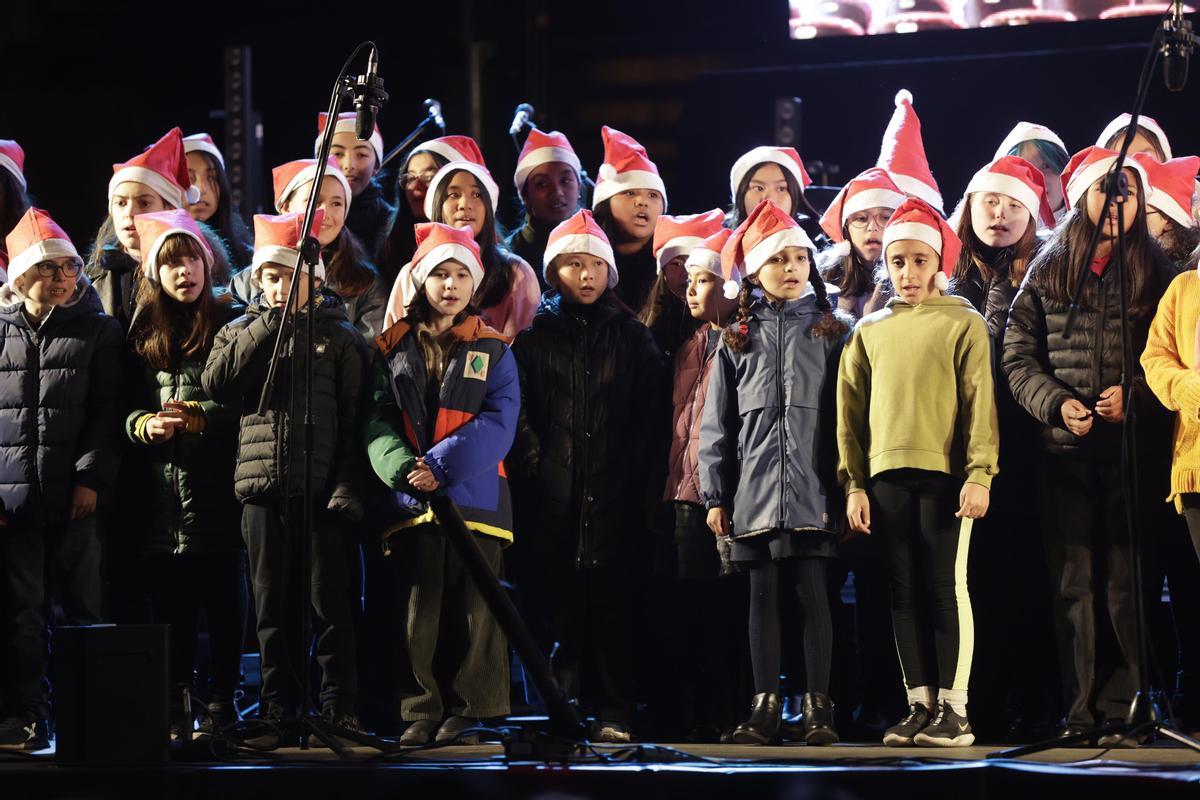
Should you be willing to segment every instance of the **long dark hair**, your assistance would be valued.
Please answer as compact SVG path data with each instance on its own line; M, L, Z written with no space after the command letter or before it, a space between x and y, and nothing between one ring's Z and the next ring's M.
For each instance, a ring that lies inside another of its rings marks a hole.
M798 222L807 218L815 220L820 218L820 213L816 211L804 194L802 187L793 175L787 170L780 167L788 187L788 192L791 200L792 216ZM745 220L747 214L744 210L744 201L752 177L760 167L771 162L760 162L747 171L738 185L732 206L726 217L726 227L735 228Z
M487 188L480 186L485 212L483 228L475 239L480 249L484 278L474 292L473 301L476 307L486 309L500 304L511 290L512 278L512 266L506 250L500 246L496 220ZM432 221L446 223L442 216L442 207L449 191L449 186L455 175L466 170L454 170L442 180L434 194ZM472 175L472 180L478 180Z
M396 190L397 200L396 209L390 222L389 232L379 256L379 267L386 280L393 281L407 262L411 259L416 247L414 231L415 224L422 221L417 219L409 206L404 189L404 176L407 172L408 162L412 156L411 152L396 175ZM449 162L439 154L427 150L422 152L430 156L438 169Z
M865 261L850 241L848 224L842 226L842 235L846 243L850 245L848 254L834 259L825 265L822 275L823 279L838 287L840 293L847 297L858 297L874 290L876 283L876 268L878 262L870 263Z
M743 278L738 296L738 306L734 319L723 331L723 337L727 346L734 352L748 352L751 346L748 325L750 309L757 300L755 293L762 290L748 276ZM816 306L822 313L822 317L810 327L810 331L816 336L823 338L837 338L845 334L851 328L841 315L835 313L827 294L823 279L818 270L810 267L809 282L813 287L816 298Z
M436 397L444 375L445 364L448 354L434 336L425 328L433 318L434 310L422 286L405 309L405 321L411 325L424 361L428 378L427 389ZM479 314L472 302L469 304L452 319L452 326L457 326L471 316Z
M206 223L222 236L230 250L231 257L239 268L249 265L253 255L252 236L244 220L233 202L231 186L225 169L211 154L200 151L194 151L205 160L211 173L216 175L219 192L219 199L215 212Z
M206 268L204 290L193 304L183 304L173 299L155 282L144 280L139 282L137 290L138 314L130 332L134 352L156 370L168 370L176 367L182 359L201 357L210 349L216 333L223 325L214 293L211 272ZM158 257L160 263L175 263L185 257L206 258L199 244L189 236L174 233L165 240Z
M343 227L337 238L322 251L326 275L325 282L330 288L344 299L349 300L362 295L370 289L376 280L377 273L369 262L360 241L348 227Z
M13 229L30 206L30 201L27 194L15 176L6 169L0 167L0 250L3 250L3 238Z
M648 327L652 327L663 314L669 312L683 314L689 313L685 302L669 289L665 273L660 271L642 307L637 313L638 320Z
M1182 265L1190 260L1200 244L1200 226L1185 227L1175 222L1173 227L1162 236L1158 243L1163 252L1169 259L1177 264Z
M1024 277L1028 265L1036 253L1038 242L1037 235L1038 221L1036 216L1031 214L1025 231L1017 242L1006 248L1002 258L991 264L981 254L983 244L975 233L972 222L970 194L962 199L956 212L959 217L956 233L963 245L951 276L951 282L961 282L973 266L977 268L984 283L989 283L998 271L1003 272L1014 286L1018 286Z

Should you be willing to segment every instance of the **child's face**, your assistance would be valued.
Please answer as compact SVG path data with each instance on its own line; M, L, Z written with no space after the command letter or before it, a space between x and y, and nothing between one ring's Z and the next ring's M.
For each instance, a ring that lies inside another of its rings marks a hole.
M344 175L350 184L353 196L358 196L369 184L371 179L378 170L377 158L373 147L369 142L357 140L355 132L343 131L333 135L330 153L337 161Z
M427 298L435 311L444 317L454 317L466 308L474 292L474 280L467 266L453 260L449 260L435 267L425 281L423 288Z
M318 200L318 208L323 209L324 213L317 237L321 246L326 247L338 237L344 227L347 209L347 200L344 187L335 177L326 175L322 182L322 187ZM310 181L296 189L288 199L283 208L285 213L303 213L306 209L314 183Z
M527 177L523 194L525 202L532 216L542 222L556 224L569 218L579 208L580 186L578 176L575 170L571 165L561 162L551 162L537 166Z
M764 163L751 174L743 200L743 215L748 216L763 199L770 199L786 214L791 215L794 211L786 177L781 166L774 163Z
M262 287L264 298L269 306L277 308L284 308L291 284L296 274L296 269L272 263L263 266L259 274L259 282ZM307 276L301 272L299 285L297 289L297 307L304 307L309 301ZM318 279L315 285L319 287L322 282Z
M604 259L589 254L577 253L569 253L558 256L555 261L555 271L557 287L567 301L579 304L591 304L600 298L608 287L609 265Z
M1165 235L1175 228L1175 222L1157 209L1147 205L1146 214L1146 219L1148 230L1155 240L1161 242Z
M1036 145L1031 141L1023 142L1019 155L1024 158L1040 170L1043 175L1047 199L1051 209L1059 209L1065 202L1061 174L1049 164L1043 156Z
M185 304L195 303L206 288L206 265L201 257L185 256L175 263L158 265L158 279L164 293L178 302Z
M664 210L664 202L661 193L653 189L629 189L618 193L610 198L610 209L618 238L626 242L644 242L652 238L657 220Z
M972 229L976 237L986 246L996 248L1012 247L1024 236L1029 225L1034 224L1030 212L1024 205L1008 195L992 192L975 192L969 198Z
M685 267L686 255L680 255L675 257L664 266L663 273L668 289L677 297L684 299L688 288L688 275Z
M40 262L17 278L17 286L29 301L45 306L57 306L68 302L74 294L82 267L82 262L78 257L65 256Z
M905 239L893 242L888 246L886 256L888 273L896 293L909 305L916 305L933 296L942 294L935 286L935 278L941 267L940 256L928 245L921 241Z
M1106 194L1102 178L1090 186L1086 196L1086 208L1088 217L1093 225L1100 225L1103 220L1102 239L1116 239L1118 226L1126 233L1130 230L1138 212L1138 197L1140 189L1136 175L1131 169L1124 169L1128 180L1128 197L1121 207L1120 216L1115 201L1106 211L1103 206Z
M138 234L133 219L135 215L163 211L171 208L161 196L148 186L139 182L122 182L116 186L109 204L109 210L119 243L126 252L136 257L140 257L140 246Z
M215 213L220 201L220 188L217 170L204 154L195 151L187 154L188 169L190 182L200 190L200 199L195 203L188 205L188 213L197 221L208 222Z
M446 195L440 210L442 222L461 229L469 229L476 239L481 234L487 221L487 209L483 191L475 177L471 173L460 170L450 177Z
M1140 129L1134 132L1127 155L1132 156L1139 153L1148 154L1159 160L1163 160L1163 154L1154 140L1146 136ZM1119 151L1123 144L1128 127L1114 134L1107 149Z
M882 254L882 241L883 231L894 210L886 207L873 207L851 214L847 220L846 226L850 243L863 261L868 264L878 261Z
M437 163L432 155L426 152L421 152L414 155L409 159L405 173L408 177L404 182L404 197L415 219L419 221L426 221L423 207L424 199L430 183L438 170Z
M711 323L716 323L730 318L737 304L735 300L727 300L723 294L723 280L708 270L701 268L694 268L689 275L687 287L686 301L692 317Z
M760 286L771 299L787 301L798 299L803 293L809 279L811 265L809 252L807 248L796 246L787 246L772 256L767 261L751 278L752 282Z

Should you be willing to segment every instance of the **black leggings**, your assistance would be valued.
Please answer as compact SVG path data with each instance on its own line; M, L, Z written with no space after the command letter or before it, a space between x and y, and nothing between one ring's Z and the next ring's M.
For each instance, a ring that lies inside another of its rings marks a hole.
M749 634L754 684L756 693L776 693L780 692L781 634L779 604L781 571L786 573L797 595L803 631L803 643L808 692L828 693L832 647L832 623L826 585L827 560L820 558L790 558L780 561L755 562L749 566L750 582Z

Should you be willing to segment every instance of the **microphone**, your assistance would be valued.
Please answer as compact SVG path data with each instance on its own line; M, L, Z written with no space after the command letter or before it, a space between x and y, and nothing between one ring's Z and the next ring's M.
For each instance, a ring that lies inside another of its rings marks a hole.
M1185 88L1188 77L1190 56L1195 45L1191 22L1184 17L1182 0L1173 0L1169 17L1163 21L1164 35L1161 51L1163 59L1163 72L1164 82L1168 91L1179 92Z
M423 101L423 105L425 106L428 118L432 120L437 127L444 132L446 127L445 122L442 116L442 106L436 99L428 98Z
M521 103L516 108L512 122L509 129L510 136L515 136L519 134L524 126L528 123L535 111L533 107L527 103Z
M353 102L356 112L356 138L361 141L369 141L374 132L377 114L388 98L382 79L378 77L378 51L373 46L368 57L367 74L358 76L356 83Z

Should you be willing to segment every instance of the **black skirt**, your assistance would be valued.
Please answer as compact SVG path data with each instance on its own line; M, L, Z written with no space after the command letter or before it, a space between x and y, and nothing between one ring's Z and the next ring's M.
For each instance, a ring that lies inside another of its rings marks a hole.
M735 538L732 543L731 560L735 563L747 563L771 561L792 558L831 558L837 556L837 542L835 534L821 530L791 530L778 529L755 535Z

